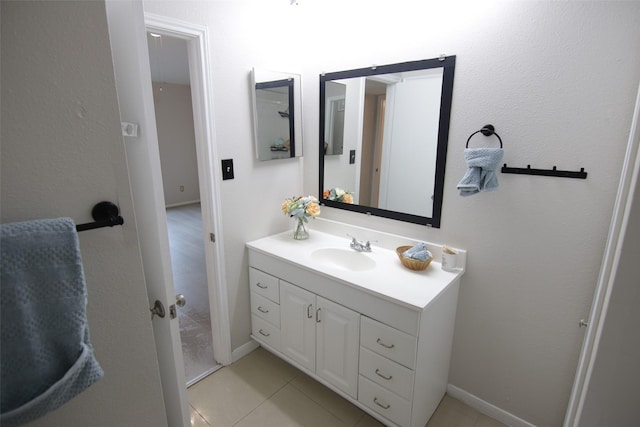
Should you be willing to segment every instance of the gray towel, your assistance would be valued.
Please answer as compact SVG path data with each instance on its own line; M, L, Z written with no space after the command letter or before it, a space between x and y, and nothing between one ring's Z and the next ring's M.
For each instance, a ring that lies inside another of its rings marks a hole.
M433 257L432 256L425 243L421 242L403 252L402 255L407 258L416 259L416 260L425 261Z
M86 317L86 290L75 224L70 218L61 218L0 225L1 340L0 397L0 423L3 427L18 426L56 409L103 377L103 372L93 354Z
M495 172L503 158L503 152L502 148L478 148L468 149L464 150L465 159L469 167L457 187L461 196L469 196L477 193L481 191L495 191L498 186L498 180Z

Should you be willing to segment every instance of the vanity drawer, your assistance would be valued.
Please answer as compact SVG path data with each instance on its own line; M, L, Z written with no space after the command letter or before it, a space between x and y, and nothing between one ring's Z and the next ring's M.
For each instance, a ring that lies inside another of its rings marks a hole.
M399 425L404 427L410 425L411 409L411 402L400 397L360 375L358 387L358 401L390 420Z
M363 316L361 318L361 345L383 356L409 368L414 369L415 365L417 341L415 337L371 319Z
M249 271L250 277L250 287L251 291L255 292L274 302L279 304L279 280L278 278L251 267Z
M402 397L411 400L414 381L414 372L411 370L401 365L383 357L361 346L360 350L359 369L359 373L374 382Z
M274 349L280 351L280 329L261 318L255 315L252 315L252 334L259 342L263 342Z
M251 304L251 313L262 318L277 327L280 328L280 308L278 304L261 296L255 292L251 292L250 302Z

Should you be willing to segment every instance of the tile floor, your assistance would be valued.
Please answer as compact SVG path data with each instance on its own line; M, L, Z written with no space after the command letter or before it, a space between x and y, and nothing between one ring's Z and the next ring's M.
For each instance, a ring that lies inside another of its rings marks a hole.
M259 348L237 362L216 372L188 389L188 396L191 407L191 425L195 427L222 427L233 426L242 427L265 426L283 427L287 426L332 427L376 427L384 425L300 371L263 349ZM504 427L504 425L480 413L457 400L446 395L426 427Z

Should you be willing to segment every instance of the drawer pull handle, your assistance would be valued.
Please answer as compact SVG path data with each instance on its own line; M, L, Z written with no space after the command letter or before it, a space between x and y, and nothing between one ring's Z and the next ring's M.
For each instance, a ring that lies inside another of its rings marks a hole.
M386 404L386 405L380 403L377 399L377 397L374 397L374 403L380 407L384 409L388 409L390 408L390 404Z
M394 377L391 375L387 377L381 373L380 373L379 369L376 369L375 372L378 376L386 380L390 380Z
M266 314L270 311L268 309L266 310L264 309L260 306L258 306L257 310L265 314Z
M377 341L378 344L388 349L394 348L395 346L394 344L388 345L383 342L382 342L380 338L378 338Z
M321 308L318 308L316 311L316 322L319 323L321 322L319 315L319 314L321 310Z
M307 308L307 316L310 320L313 316L311 312L312 306L312 304L309 304Z
M265 333L262 329L259 329L259 333L264 336L267 337L271 336L270 335L269 333Z
M262 286L261 282L258 282L257 281L256 286L262 289L267 289L268 287L269 286L263 285Z

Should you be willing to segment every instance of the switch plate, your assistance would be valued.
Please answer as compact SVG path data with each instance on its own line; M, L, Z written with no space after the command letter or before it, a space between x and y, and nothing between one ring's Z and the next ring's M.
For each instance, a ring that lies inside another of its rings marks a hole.
M223 180L234 179L233 163L233 159L224 159L220 162L222 162L222 178Z

